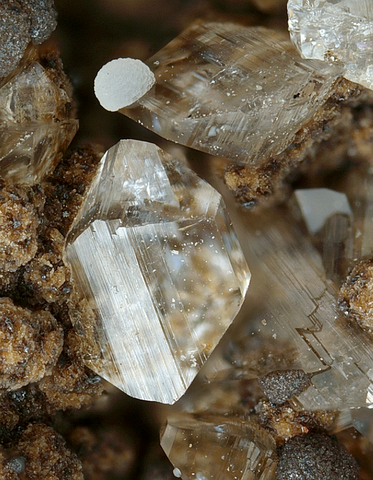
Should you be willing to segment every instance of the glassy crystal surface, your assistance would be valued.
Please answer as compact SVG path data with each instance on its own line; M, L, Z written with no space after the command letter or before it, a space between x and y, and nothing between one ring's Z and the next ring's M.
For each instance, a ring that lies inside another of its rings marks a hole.
M292 41L304 58L337 61L343 64L345 77L350 80L361 84L371 89L373 88L373 6L371 0L288 0L289 29Z
M351 266L353 253L353 213L346 194L326 188L312 188L308 189L300 189L295 191L294 195L302 215L302 217L314 242L321 254L323 264L325 271L327 277L333 280L339 285L344 278L349 266Z
M86 332L86 364L100 375L127 393L137 398L172 403L183 394L239 310L248 286L249 272L241 250L226 214L220 194L183 164L154 145L136 141L121 141L106 153L71 232L66 251L67 260L71 265L77 287L92 313L93 323L82 328L93 332L90 337Z
M50 79L45 70L38 62L32 61L19 71L0 88L0 175L12 181L22 183L36 183L52 169L60 153L64 151L70 143L78 128L77 120L68 118L66 109L71 100L65 90L61 88Z
M275 476L276 464L276 445L271 435L257 424L247 419L242 419L228 416L210 415L196 415L180 414L179 416L168 420L161 435L161 445L169 459L174 466L177 474L184 480L196 479L201 480L272 480Z
M251 164L260 164L266 156L278 154L290 145L295 135L332 94L333 86L340 74L340 69L318 61L302 60L285 34L263 28L250 28L232 24L212 23L192 26L151 58L147 63L156 78L155 86L135 104L120 111L165 138L212 154Z
M366 406L373 403L373 349L370 338L358 326L348 323L337 307L338 289L325 275L320 255L307 236L298 228L288 210L274 209L263 215L247 212L240 212L241 223L246 226L238 233L252 273L252 280L247 300L249 308L243 310L240 320L241 330L237 330L221 354L221 360L225 360L227 370L232 369L232 377L257 378L275 370L290 369L300 369L313 374L310 387L297 396L298 407L308 410L339 410L350 407ZM225 374L223 363L217 362L217 369L211 367L207 375L210 380ZM231 209L232 217L236 213Z

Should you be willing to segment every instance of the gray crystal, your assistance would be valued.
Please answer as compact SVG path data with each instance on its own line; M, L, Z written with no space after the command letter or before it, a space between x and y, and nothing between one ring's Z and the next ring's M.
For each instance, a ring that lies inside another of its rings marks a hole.
M373 8L371 0L288 0L289 28L292 41L304 58L324 60L341 63L344 69L344 76L350 80L361 84L369 88L373 88Z
M93 318L90 325L87 316L84 328L86 347L86 363L97 373L131 395L143 399L172 403L183 394L239 310L249 282L249 274L246 263L228 219L219 193L184 165L152 144L135 141L121 141L106 153L71 232L66 252L67 260L71 265L77 287Z
M297 133L315 114L333 93L333 87L340 77L340 69L318 61L302 60L285 34L263 28L249 28L233 24L211 24L192 26L151 58L147 63L155 76L157 84L136 103L120 111L165 138L209 153L252 164L259 164L269 156L278 154L289 146Z

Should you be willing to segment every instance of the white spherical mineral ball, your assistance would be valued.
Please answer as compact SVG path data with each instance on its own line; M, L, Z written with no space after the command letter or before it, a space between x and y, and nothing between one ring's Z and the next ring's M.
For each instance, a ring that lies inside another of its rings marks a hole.
M148 92L155 83L155 78L153 73L148 66L138 59L126 58L121 58L109 62L100 69L95 79L94 86L95 94L100 103L106 110L115 111L132 104L138 100Z

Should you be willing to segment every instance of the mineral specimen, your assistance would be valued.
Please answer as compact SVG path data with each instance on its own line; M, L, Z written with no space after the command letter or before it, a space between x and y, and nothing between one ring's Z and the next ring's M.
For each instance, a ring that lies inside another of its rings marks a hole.
M146 62L155 75L156 82L153 88L133 105L120 111L165 138L212 154L222 156L245 163L256 164L262 163L269 156L280 153L290 145L296 133L310 120L333 93L333 88L340 79L340 69L318 61L302 60L285 34L261 28L249 28L238 25L213 23L192 26Z
M247 419L214 415L189 415L185 413L173 419L169 419L161 434L161 445L174 467L174 475L184 480L197 479L201 480L206 479L249 480L261 480L274 478L277 462L275 443L271 435L257 424Z
M40 44L50 36L57 24L56 19L57 14L55 9L53 0L6 0L0 4L0 78L10 74L14 70L21 59L30 41L36 44Z
M276 474L276 480L300 479L305 480L359 480L359 469L357 463L344 447L340 445L329 436L318 434L309 434L295 437L288 441L282 449Z
M14 182L33 184L41 181L44 176L52 170L58 160L60 155L68 146L77 130L78 124L77 120L70 118L71 98L64 85L57 83L49 72L49 68L44 68L38 61L32 60L18 70L0 89L0 175Z
M96 372L132 396L144 399L172 403L183 394L239 310L249 282L249 273L242 253L225 212L220 194L185 166L152 144L135 141L121 141L106 153L70 233L65 258L71 266L76 285L88 313L83 321L77 326L87 344L85 363Z
M373 8L370 0L288 0L289 29L292 41L304 58L325 60L342 64L344 68L344 76L350 80L363 85L369 88L373 88L372 74L373 70Z

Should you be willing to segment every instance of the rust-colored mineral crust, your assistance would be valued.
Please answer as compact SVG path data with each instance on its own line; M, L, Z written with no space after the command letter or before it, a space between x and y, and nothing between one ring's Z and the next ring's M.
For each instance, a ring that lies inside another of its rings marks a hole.
M50 374L62 350L63 340L62 328L57 323L54 317L47 311L32 312L27 309L15 306L10 298L0 298L0 342L1 346L0 359L0 388L5 388L9 390L15 390L29 383L38 381L46 375Z
M340 307L351 320L357 321L360 325L373 331L373 260L371 259L361 261L355 266L347 277L340 290L341 297L339 301Z

